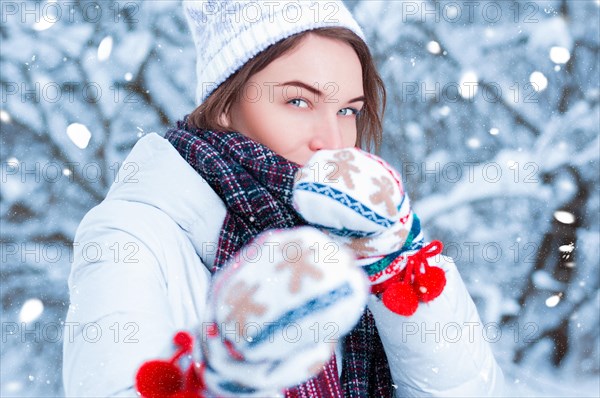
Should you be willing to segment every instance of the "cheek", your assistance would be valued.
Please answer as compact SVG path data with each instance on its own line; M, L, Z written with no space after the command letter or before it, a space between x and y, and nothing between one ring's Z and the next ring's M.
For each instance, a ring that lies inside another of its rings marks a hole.
M343 142L344 147L352 147L356 145L356 141L358 136L357 131L358 131L357 126L355 121L349 121L348 125L344 127L344 131Z
M267 130L272 119L267 116L267 112L262 104L258 103L245 102L240 107L241 113L240 117L244 120L244 124L247 130L246 132L254 138L258 137Z
M286 144L290 137L289 125L280 114L276 112L267 104L256 103L254 104L247 104L243 109L246 131L247 136L267 146L275 151L281 150Z

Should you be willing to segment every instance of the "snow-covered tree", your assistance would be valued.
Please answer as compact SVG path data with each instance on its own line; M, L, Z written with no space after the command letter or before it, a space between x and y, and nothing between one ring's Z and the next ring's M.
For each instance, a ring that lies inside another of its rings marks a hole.
M596 0L500 1L363 1L347 1L365 32L388 92L383 155L403 173L407 188L429 238L445 241L445 253L454 257L485 322L490 342L508 377L519 393L538 395L597 394L599 373L599 246L599 97L600 2ZM59 1L0 1L1 172L0 209L2 360L1 396L56 396L61 394L61 352L68 298L67 283L75 229L85 213L104 198L120 167L137 169L122 162L138 138L152 131L160 134L193 108L195 87L195 50L178 1Z

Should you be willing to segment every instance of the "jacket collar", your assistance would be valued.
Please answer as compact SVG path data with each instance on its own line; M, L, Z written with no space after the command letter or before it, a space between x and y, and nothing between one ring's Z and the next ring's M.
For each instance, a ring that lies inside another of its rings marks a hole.
M109 191L105 200L124 200L143 203L160 209L178 224L189 238L196 252L210 270L214 262L220 232L226 213L225 205L211 187L181 156L167 140L155 133L151 133L139 139L121 165L115 181Z

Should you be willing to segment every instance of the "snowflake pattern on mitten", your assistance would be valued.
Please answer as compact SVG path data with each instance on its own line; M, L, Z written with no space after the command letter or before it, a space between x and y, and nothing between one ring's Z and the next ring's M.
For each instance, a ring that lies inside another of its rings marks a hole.
M298 212L309 224L321 229L333 239L349 247L356 256L356 264L364 269L369 276L373 293L377 294L391 310L403 315L411 315L417 309L418 301L427 302L438 296L445 285L445 276L438 268L429 266L428 258L441 252L441 243L437 241L425 247L419 219L412 210L409 198L404 191L400 174L382 159L357 148L317 151L299 171L295 179L293 198L293 205Z

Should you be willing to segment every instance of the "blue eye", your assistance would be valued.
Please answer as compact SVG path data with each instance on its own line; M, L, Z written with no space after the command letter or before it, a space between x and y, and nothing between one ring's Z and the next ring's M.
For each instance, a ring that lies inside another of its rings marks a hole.
M304 107L308 107L308 106L307 102L303 99L299 98L294 98L296 99L293 99L287 102L290 103L291 105L291 103L296 101L296 104L299 100L300 101L307 105ZM300 105L299 107L301 107Z
M295 98L290 100L286 103L291 104L297 106L295 107L304 108L308 108L309 106L307 101L301 98ZM349 107L340 110L339 112L342 112L343 117L344 116L349 116L353 115L357 116L361 114L361 111L355 108ZM350 112L352 113L348 114L343 111L352 111ZM304 104L304 106L301 105Z
M360 111L358 109L349 107L348 108L344 108L339 111L341 112L345 110L349 110L353 112L353 114L357 116L360 115ZM347 114L343 116L349 116Z

